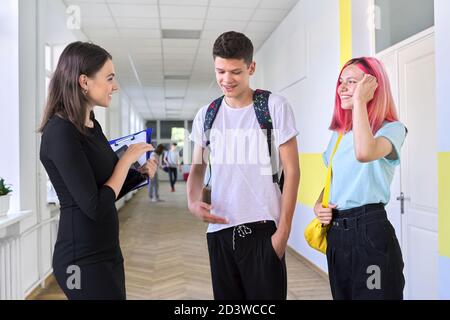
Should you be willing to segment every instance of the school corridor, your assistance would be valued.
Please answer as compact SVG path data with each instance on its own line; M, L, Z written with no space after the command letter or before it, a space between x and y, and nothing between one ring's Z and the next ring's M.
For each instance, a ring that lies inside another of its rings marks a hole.
M332 300L326 256L308 245L304 236L305 228L315 216L314 206L325 185L327 171L323 156L332 136L330 125L338 99L338 86L352 82L342 78L340 72L347 61L359 57L375 57L382 63L390 80L383 84L390 87L399 122L404 124L408 132L397 158L401 160L389 173L394 178L385 191L387 216L397 237L404 264L404 300L450 300L450 120L450 0L0 0L0 300L61 300L66 298L55 280L53 260L61 219L61 203L50 175L40 159L43 136L39 131L60 57L69 44L79 42L96 44L110 53L108 83L101 88L111 90L98 101L107 101L107 108L98 103L91 105L96 122L89 118L80 131L102 127L106 152L113 156L107 142L118 154L118 141L133 140L140 134L155 147L160 145L167 163L158 168L159 194L149 197L147 187L131 191L114 204L118 211L121 249L124 257L127 298L134 300L214 299L206 235L207 225L188 211L186 180L192 167L194 144L191 138L196 126L196 115L235 85L220 83L222 69L215 66L212 47L219 36L228 31L243 33L251 40L254 63L247 84L252 89L264 89L282 97L291 110L283 115L283 123L290 126L289 139L298 145L289 155L299 161L301 174L299 188L290 188L293 216L286 252L287 276L287 298L291 300ZM233 180L234 185L222 192L224 198L239 186L243 190L227 203L245 198L244 182L231 175L218 178ZM80 74L76 88L80 96L90 97L91 91L81 86L93 80ZM264 190L266 198L255 195L254 199L280 199L281 193ZM171 192L167 171L177 173L175 192ZM101 182L100 186L112 202L111 188ZM55 155L67 156L67 145L61 145ZM227 72L234 77L243 77L234 69ZM232 121L228 123L246 125L251 121ZM256 203L241 202L242 207L249 208ZM206 132L197 122L197 133ZM268 211L277 207L260 205ZM256 146L249 143L244 153ZM63 162L66 169L76 164ZM262 127L258 117L257 132ZM102 162L96 169L106 169ZM271 221L257 218L254 222Z
M170 187L168 183L163 183L160 193L164 202L151 203L145 188L138 192L119 212L121 246L125 262L127 299L136 300L148 299L175 300L209 300L213 298L208 253L206 242L206 225L192 216L187 209L185 183L179 183L179 189L174 193L170 193ZM286 254L288 278L288 300L327 300L332 299L327 276L297 254L291 249ZM35 300L59 300L67 298L54 280L50 278L47 282L46 286L33 293L29 298Z

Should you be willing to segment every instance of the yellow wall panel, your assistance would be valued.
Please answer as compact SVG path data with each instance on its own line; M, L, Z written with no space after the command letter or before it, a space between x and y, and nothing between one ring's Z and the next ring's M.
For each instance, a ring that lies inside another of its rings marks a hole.
M439 216L438 220L439 250L439 254L442 256L450 257L450 152L443 152L438 154L439 186L438 204Z
M322 154L306 153L302 153L299 155L300 159L301 174L300 185L298 195L298 202L309 207L314 207L314 203L315 204L320 193L324 187L326 175L326 168L323 162L322 158Z
M300 185L298 195L298 202L309 207L313 207L320 193L324 187L326 174L326 169L323 163L322 154L304 153L299 154L300 159L301 173ZM343 65L352 58L352 43L351 0L340 0L340 55L341 65Z
M340 60L341 58L341 66L343 66L346 62L352 58L352 30L351 5L351 0L340 0L340 37L341 55Z

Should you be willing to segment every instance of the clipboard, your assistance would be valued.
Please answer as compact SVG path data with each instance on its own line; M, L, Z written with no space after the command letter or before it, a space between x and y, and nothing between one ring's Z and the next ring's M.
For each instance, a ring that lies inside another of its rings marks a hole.
M139 132L122 137L109 141L111 147L118 157L120 159L126 151L130 145L143 142L151 144L152 128L148 128ZM144 165L149 158L151 152L145 152L130 168L130 170L123 188L130 191L138 189L148 184L150 179L145 175L143 175L138 171L140 167Z

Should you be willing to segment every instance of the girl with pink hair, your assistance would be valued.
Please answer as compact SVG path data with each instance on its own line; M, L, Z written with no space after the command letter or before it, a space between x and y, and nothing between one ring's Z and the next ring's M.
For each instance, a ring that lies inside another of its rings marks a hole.
M328 147L322 156L328 168L333 149L338 145L331 163L332 175L328 208L322 208L323 191L314 208L314 212L323 225L330 225L327 235L327 259L331 290L334 299L403 299L404 278L402 253L393 227L387 217L385 206L390 198L390 187L396 167L400 162L400 151L408 130L398 119L387 75L381 62L375 58L365 57L349 60L341 71L336 88L334 112L330 128L333 132Z

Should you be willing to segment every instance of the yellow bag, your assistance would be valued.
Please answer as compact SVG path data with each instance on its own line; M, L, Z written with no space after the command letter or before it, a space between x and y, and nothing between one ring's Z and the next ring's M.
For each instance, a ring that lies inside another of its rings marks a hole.
M325 226L315 217L308 225L305 229L304 234L306 240L309 245L313 248L325 254L327 247L327 242L326 237L329 226Z
M315 249L325 254L327 247L327 242L326 238L328 229L329 229L330 225L325 226L317 219L319 218L314 218L307 226L305 229L304 234L305 239L310 246ZM332 173L332 160L335 154L343 136L344 135L340 134L337 140L332 154L329 161L326 180L322 202L322 208L328 208L330 190Z

